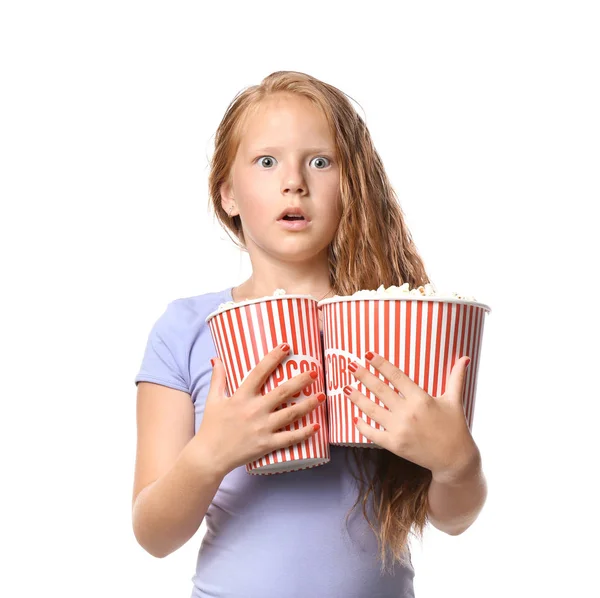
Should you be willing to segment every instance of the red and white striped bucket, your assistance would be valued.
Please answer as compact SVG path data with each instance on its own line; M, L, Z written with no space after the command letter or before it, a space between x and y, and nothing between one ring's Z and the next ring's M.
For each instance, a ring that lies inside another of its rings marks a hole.
M433 397L442 396L454 363L461 357L468 356L472 359L467 372L463 402L468 427L472 429L478 370L486 312L492 312L488 306L470 301L425 297L420 298L412 296L408 299L387 297L373 299L363 298L325 299L317 304L323 315L325 370L330 444L381 448L359 432L353 422L353 417L360 417L375 429L384 429L344 396L343 386L350 385L380 406L388 409L374 394L355 378L347 368L349 362L354 361L367 368L364 356L369 350L381 355L410 377L413 381ZM368 369L392 388L392 384L372 366Z
M206 318L219 356L225 366L228 396L232 396L248 375L265 356L279 344L286 342L290 345L290 353L271 374L261 390L263 396L281 384L307 370L315 370L320 374L315 382L292 397L290 402L282 404L277 410L298 403L324 391L323 359L318 317L317 299L306 295L286 295L240 302L221 312L213 312ZM253 474L271 474L296 471L324 464L330 461L330 452L327 431L326 408L324 403L302 418L280 430L297 430L312 423L320 423L320 429L308 439L290 447L276 450L246 465L247 472Z

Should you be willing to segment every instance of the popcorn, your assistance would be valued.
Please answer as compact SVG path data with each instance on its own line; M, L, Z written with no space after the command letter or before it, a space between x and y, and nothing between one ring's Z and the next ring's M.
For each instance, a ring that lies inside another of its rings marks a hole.
M219 313L235 306L237 302L233 301L227 301L227 302L219 304L218 309Z
M424 286L420 286L411 290L408 283L405 283L399 287L392 285L386 289L383 284L375 290L360 290L348 296L336 295L329 299L333 299L345 297L360 298L398 297L403 298L408 296L425 297L433 297L454 299L477 302L475 298L471 296L462 296L455 292L449 293L441 293L437 291L433 285L428 283Z
M219 304L217 312L221 312L237 305L242 302L229 301L224 303ZM272 295L265 296L257 299L257 300L266 299L272 297L278 297L286 295L285 289L277 288ZM250 301L247 297L244 301Z
M340 295L335 295L328 299L335 299L351 297L354 298L364 298L397 297L401 298L412 297L436 297L442 299L452 299L476 302L475 297L461 295L455 292L447 293L438 292L433 285L428 283L423 286L411 289L410 290L409 283L405 283L398 287L394 285L385 288L383 284L379 286L376 290L360 290L348 296ZM229 301L218 305L218 313L235 306L240 302ZM258 299L266 299L270 297L278 297L286 295L286 289L278 288L270 295ZM247 297L244 301L249 301Z

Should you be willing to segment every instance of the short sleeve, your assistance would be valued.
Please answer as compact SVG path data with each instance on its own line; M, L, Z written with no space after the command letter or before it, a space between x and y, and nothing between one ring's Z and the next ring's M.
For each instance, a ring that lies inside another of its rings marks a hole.
M180 361L181 357L185 352L180 345L183 340L182 336L179 332L177 313L177 301L173 301L167 305L166 309L154 324L149 334L140 369L135 379L136 387L139 382L144 381L156 383L189 393L189 384L183 373L184 369Z

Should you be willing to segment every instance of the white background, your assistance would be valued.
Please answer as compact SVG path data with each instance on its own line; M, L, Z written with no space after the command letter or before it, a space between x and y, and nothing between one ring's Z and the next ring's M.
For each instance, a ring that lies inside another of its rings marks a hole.
M237 285L250 276L249 264L208 213L207 176L214 131L234 95L276 70L301 70L336 86L359 103L429 273L438 288L472 295L493 308L486 320L473 434L482 452L490 498L476 523L461 536L451 537L430 528L422 545L413 543L416 597L592 596L597 590L598 495L595 486L598 469L598 249L597 206L600 195L600 24L594 2L475 2L365 3L141 2L4 2L0 11L0 173L2 268L2 341L1 494L2 596L55 595L90 598L110 596L188 597L204 525L182 549L162 560L150 556L136 543L130 522L136 436L134 383L150 328L171 300Z

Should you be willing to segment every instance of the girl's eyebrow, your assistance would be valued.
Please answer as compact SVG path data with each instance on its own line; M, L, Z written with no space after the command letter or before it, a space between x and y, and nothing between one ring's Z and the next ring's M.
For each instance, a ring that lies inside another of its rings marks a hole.
M251 148L250 151L251 153L266 152L271 152L280 151L284 148L277 146L268 146L270 147ZM306 152L311 153L333 153L333 149L326 147L316 147L314 148L306 148Z

